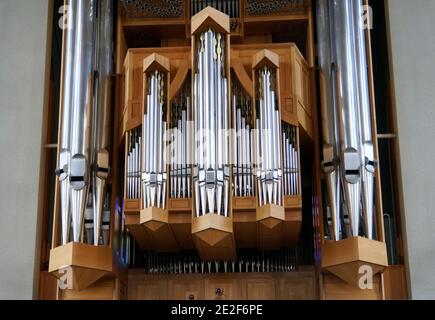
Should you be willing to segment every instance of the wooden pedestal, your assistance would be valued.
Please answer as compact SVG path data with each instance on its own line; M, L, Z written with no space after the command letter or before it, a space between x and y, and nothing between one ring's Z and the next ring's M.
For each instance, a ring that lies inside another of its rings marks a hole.
M232 218L220 216L216 214L209 214L199 217L194 217L192 221L192 233L194 237L195 245L202 259L206 261L220 260L225 261L235 260L236 256L236 250L233 231Z
M114 272L113 253L111 247L101 246L96 246L72 242L62 246L55 248L50 251L49 272L61 280L70 289L80 291L86 288L104 276Z
M348 239L334 242L327 242L323 245L322 260L322 268L327 271L332 273L343 280L351 284L357 285L361 276L367 275L367 269L361 267L367 266L371 272L372 276L384 271L388 265L387 252L385 243L367 239L368 238L356 237Z
M285 219L285 211L284 207L279 206L270 204L257 208L256 212L257 228L257 247L263 249L277 249L282 246L283 222Z
M169 218L168 211L164 209L152 207L150 208L142 209L140 213L140 224L144 226L144 228L148 234L150 239L152 243L156 244L154 247L161 252L165 252L178 251L179 247L169 224Z

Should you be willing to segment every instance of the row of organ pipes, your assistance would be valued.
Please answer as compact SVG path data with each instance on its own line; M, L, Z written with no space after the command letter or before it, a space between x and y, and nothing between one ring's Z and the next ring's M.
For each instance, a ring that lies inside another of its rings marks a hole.
M142 149L143 155L142 173L143 191L143 207L148 208L153 207L162 208L166 208L166 193L167 177L165 156L166 158L165 138L167 127L166 115L167 109L167 99L166 95L167 85L167 73L157 70L155 70L146 75L148 86L146 96L146 110L143 121L143 127L144 145Z
M297 250L293 248L292 249L272 250L240 250L238 253L238 259L231 261L202 261L198 255L190 252L170 253L157 253L147 252L145 255L146 259L145 270L146 274L198 274L221 273L249 273L260 272L264 273L275 272L293 272L297 270Z
M281 134L280 117L277 99L277 94L276 71L269 67L265 66L256 71L257 98L256 103L256 130L257 162L257 177L259 206L270 204L282 206L282 176L281 153Z
M254 136L254 117L252 104L252 100L249 95L245 92L240 83L233 77L232 107L233 135L233 185L233 196L237 197L254 196L255 192L255 181L254 177L255 173L254 161L255 157L253 140Z
M191 160L192 154L191 143L192 139L191 116L191 88L188 81L186 82L182 89L175 98L171 107L171 136L170 140L173 155L170 160L170 198L191 198Z
M93 222L86 225L93 227L93 234L86 236L87 242L97 245L101 242L101 230L107 194L106 189L109 172L109 152L110 142L111 96L113 25L113 2L109 0L66 0L66 24L64 28L64 51L62 77L61 115L58 165L56 171L59 181L60 198L61 240L62 244L67 244L70 240L81 243L84 239L84 228L85 212L88 206L92 212L92 217L85 218Z
M194 97L193 101L195 142L195 162L193 179L195 195L195 207L196 217L212 213L228 217L230 182L229 140L226 134L229 128L229 83L226 70L227 59L225 37L220 33L209 28L197 38L196 47L196 64L194 68Z
M136 129L129 132L128 133L127 159L126 172L127 170L126 178L127 176L126 185L126 199L136 199L140 198L141 192L141 151L142 139L140 130Z
M340 240L346 237L354 237L363 235L370 239L374 239L374 176L376 165L371 124L371 113L369 96L368 67L366 48L366 31L364 23L364 8L362 0L316 0L320 78L323 142L323 167L325 174L328 193L328 209L332 222L331 240ZM344 226L344 220L347 215L350 222L350 232L346 232ZM363 218L365 228L361 228L361 217Z
M291 196L299 194L299 162L298 151L297 132L297 128L291 125L283 123L282 125L283 161L284 165L283 174L283 188L285 196Z

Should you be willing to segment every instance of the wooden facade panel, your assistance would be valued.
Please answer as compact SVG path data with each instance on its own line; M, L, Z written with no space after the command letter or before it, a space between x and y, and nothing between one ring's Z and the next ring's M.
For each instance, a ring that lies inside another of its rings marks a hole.
M308 276L295 277L282 279L279 282L279 295L277 298L281 300L311 300L315 299L316 295L315 288L315 277L310 275Z
M149 278L145 278L138 275L133 277L129 274L128 295L128 300L164 300L168 299L168 291L167 287L168 281L164 277L156 279Z
M213 300L221 298L225 300L238 300L242 298L241 293L241 288L240 283L238 279L230 278L224 279L226 278L220 278L216 279L206 279L204 283L205 287L205 300ZM222 290L223 294L222 297L216 294L218 289Z
M172 279L168 281L168 300L189 300L189 298L194 298L191 300L200 300L204 299L204 283L199 279L186 279L180 278L182 279Z
M323 299L326 300L382 300L382 292L380 276L378 275L373 278L373 284L372 289L367 289L363 290L354 285L349 284L346 282L331 274L323 274Z
M389 266L384 273L385 298L385 299L390 300L396 300L407 299L408 297L406 281L405 267L402 265L395 266Z
M167 299L183 300L188 299L191 294L195 300L205 299L210 300L218 299L229 300L273 300L277 299L290 300L300 300L304 299L311 300L316 299L317 295L316 277L314 268L306 271L286 273L233 273L211 274L163 275L146 275L142 270L130 270L129 278L128 299L133 300L156 300ZM222 290L223 295L216 295L217 288Z
M40 274L39 296L38 299L41 300L57 300L58 285L58 281L57 278L52 275L47 271L42 271Z
M262 279L252 279L242 280L242 295L244 300L275 300L277 297L277 284L275 280L268 278Z
M116 292L117 287L116 284L116 279L112 278L102 278L87 288L81 291L69 290L59 290L59 300L113 300L119 296Z

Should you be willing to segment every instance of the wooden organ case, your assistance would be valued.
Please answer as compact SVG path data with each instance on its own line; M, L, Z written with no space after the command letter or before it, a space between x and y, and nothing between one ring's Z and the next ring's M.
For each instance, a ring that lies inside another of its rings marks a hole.
M111 167L111 206L110 241L107 246L96 247L72 242L60 247L55 235L50 259L50 272L61 279L65 267L72 267L75 285L67 290L59 290L58 299L285 299L384 298L384 282L381 273L387 265L384 243L357 237L335 243L325 241L321 184L322 178L319 133L319 118L315 41L314 3L310 0L284 1L279 6L268 0L210 1L151 1L147 7L136 1L117 1L113 131ZM375 266L373 287L368 290L358 289L358 267L365 263ZM220 129L236 133L226 136L198 136L197 130L206 128L217 133ZM210 156L210 148L202 149L198 145L203 139L214 151ZM380 198L379 176L375 197ZM382 236L382 220L377 227ZM59 232L54 221L54 235Z

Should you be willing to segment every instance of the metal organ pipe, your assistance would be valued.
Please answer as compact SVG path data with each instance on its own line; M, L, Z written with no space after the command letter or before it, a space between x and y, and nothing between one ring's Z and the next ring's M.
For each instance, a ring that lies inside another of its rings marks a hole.
M335 240L340 240L340 228L342 215L340 211L341 201L344 201L350 220L350 236L358 236L360 232L360 216L363 215L365 220L365 234L368 238L373 239L373 211L374 173L376 164L372 140L370 107L369 98L365 36L365 31L362 22L362 0L317 0L317 21L318 25L320 77L322 100L322 125L324 140L324 159L323 166L327 179L329 206L332 214L333 230L333 236ZM340 199L343 191L343 200Z
M317 0L317 16L318 38L319 58L320 74L321 106L323 141L323 159L322 166L325 173L329 204L332 218L332 222L333 236L335 240L340 240L341 211L340 213L341 204L340 202L341 188L340 167L339 160L339 145L338 122L337 113L335 109L332 86L334 80L331 68L332 54L332 47L330 30L331 24L331 18L329 14L329 0Z
M372 140L371 115L370 108L368 83L368 69L366 52L365 33L362 16L363 12L362 10L363 6L362 0L358 0L354 4L353 10L356 23L355 31L356 35L356 42L355 42L357 57L357 66L359 97L361 124L361 143L362 163L363 167L361 171L362 181L362 193L363 215L365 219L365 224L366 234L369 239L373 239L373 231L374 201L373 197L374 189L374 175L376 164L374 157L374 146Z
M73 71L74 75L72 86L73 102L71 132L71 162L70 181L72 190L70 195L71 199L71 206L73 233L73 238L74 242L81 242L83 220L89 184L90 137L92 99L94 43L93 32L94 28L95 14L94 1L78 0L75 21L76 38L73 63L74 67Z
M95 245L98 245L98 241L100 237L103 214L103 210L106 192L106 183L109 173L109 148L110 140L109 135L110 131L111 105L111 87L112 65L112 55L113 51L112 42L113 32L112 28L113 10L111 0L100 0L99 15L100 19L97 25L97 33L98 49L96 53L96 63L98 74L97 85L94 104L95 108L94 116L95 120L95 127L93 141L95 156L94 160L96 171L93 172L94 220L94 239Z
M62 85L63 87L63 95L61 100L62 110L61 124L60 147L58 166L56 173L59 179L60 191L61 213L62 229L61 238L62 244L66 244L69 240L70 222L71 218L70 205L70 184L69 180L71 153L71 143L70 139L71 133L72 92L73 76L73 67L75 40L75 34L74 30L75 20L74 20L77 2L75 1L68 1L67 21L70 23L69 27L64 29L64 61Z

